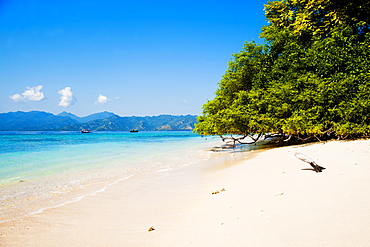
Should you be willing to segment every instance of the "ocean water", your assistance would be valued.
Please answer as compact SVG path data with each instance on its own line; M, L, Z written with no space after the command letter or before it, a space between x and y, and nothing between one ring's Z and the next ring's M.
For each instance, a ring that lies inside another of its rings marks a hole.
M126 132L96 132L84 134L77 132L0 132L0 222L6 221L41 212L46 209L60 206L69 203L80 200L86 196L95 194L103 191L108 187L116 183L147 172L160 172L195 164L208 159L212 153L209 149L220 143L220 139L204 138L189 131L159 131L134 133Z

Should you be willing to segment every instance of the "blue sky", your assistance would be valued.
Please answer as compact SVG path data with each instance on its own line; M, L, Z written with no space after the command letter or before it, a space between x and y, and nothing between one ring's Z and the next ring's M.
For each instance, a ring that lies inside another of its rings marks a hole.
M177 115L194 114L201 114L201 107L208 100L213 99L217 84L225 72L232 53L240 51L244 42L254 40L260 43L259 34L262 26L266 24L263 9L264 0L213 0L143 1L109 0L105 1L83 0L0 0L0 112L41 110L56 114L65 111L81 116L103 111L110 111L122 116L139 116L169 114Z

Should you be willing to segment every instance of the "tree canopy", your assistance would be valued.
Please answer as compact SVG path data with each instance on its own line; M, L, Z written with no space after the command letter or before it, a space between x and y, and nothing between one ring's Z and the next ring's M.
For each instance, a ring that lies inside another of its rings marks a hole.
M321 140L333 138L366 137L370 134L370 2L366 0L349 1L345 0L284 0L280 1L268 1L264 10L269 24L263 27L260 35L265 41L263 45L247 41L240 52L233 55L226 72L219 83L214 99L203 105L203 114L199 116L195 131L202 135L218 135L235 134L245 136L252 134L277 133L288 139L316 139Z

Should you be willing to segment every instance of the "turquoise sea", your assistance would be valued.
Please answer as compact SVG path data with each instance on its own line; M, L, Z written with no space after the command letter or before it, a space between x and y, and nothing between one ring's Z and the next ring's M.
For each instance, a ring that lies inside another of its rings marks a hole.
M221 142L218 138L204 138L189 131L163 131L131 133L127 132L94 132L90 133L70 132L43 132L0 132L0 222L40 212L47 208L55 207L79 200L87 196L103 191L108 187L120 181L125 180L143 173L152 172L160 172L194 164L208 159L211 154L210 149Z

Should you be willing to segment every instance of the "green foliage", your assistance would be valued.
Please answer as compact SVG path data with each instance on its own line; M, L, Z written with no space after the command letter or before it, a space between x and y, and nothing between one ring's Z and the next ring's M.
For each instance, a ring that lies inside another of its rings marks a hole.
M370 1L318 0L285 0L281 1L270 1L264 6L269 25L262 28L261 37L267 41L261 45L251 42L246 42L242 50L233 56L216 92L216 97L203 106L203 115L199 117L195 131L203 135L217 135L234 134L247 135L251 133L278 133L301 139L317 138L318 139L370 136L370 5Z

